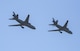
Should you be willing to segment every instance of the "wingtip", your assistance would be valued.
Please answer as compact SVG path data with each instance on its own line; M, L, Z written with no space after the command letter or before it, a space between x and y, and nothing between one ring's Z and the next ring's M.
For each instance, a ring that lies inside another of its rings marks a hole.
M28 14L28 18L30 15L31 14Z
M35 30L36 30L36 28L32 28Z
M67 22L69 21L68 19Z

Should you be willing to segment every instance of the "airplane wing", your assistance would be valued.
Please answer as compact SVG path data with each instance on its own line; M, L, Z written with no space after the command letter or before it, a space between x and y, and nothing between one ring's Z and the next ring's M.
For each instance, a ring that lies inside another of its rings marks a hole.
M64 26L62 27L67 27L68 21L69 20L67 20Z
M56 30L49 30L49 32L56 31L60 31L58 32L63 33L58 29Z
M49 30L49 32L54 31L61 31L58 29L56 30Z
M30 17L29 13L28 15L24 22L28 23L29 21L29 15Z
M21 24L17 24L15 25L8 25L11 26L21 26Z

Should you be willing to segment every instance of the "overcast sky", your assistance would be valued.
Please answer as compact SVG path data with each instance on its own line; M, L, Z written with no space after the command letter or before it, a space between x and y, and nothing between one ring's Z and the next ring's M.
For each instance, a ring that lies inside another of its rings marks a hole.
M0 0L0 51L80 51L80 30L79 32L80 26L80 0ZM17 14L19 14L19 19L25 20L28 14L30 14L30 18L29 22L36 27L36 30L31 29L27 27L26 26L23 30L21 27L10 27L7 25L11 25L18 24L18 22L10 20L8 19L11 18L12 18L13 11ZM73 33L72 35L67 33L63 31L62 35L60 32L48 32L48 30L53 30L58 29L54 26L50 26L48 25L52 23L52 18L55 18L53 19L60 21L57 23L61 25L62 27L68 19L69 20L67 28L68 27Z

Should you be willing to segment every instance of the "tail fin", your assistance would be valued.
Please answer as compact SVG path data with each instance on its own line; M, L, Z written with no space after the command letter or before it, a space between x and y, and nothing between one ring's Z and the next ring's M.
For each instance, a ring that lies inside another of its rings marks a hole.
M18 14L14 14L16 13L14 11L12 16L14 17L9 20L12 20L18 19Z
M52 25L57 25L58 24L58 20L55 21L54 17L52 22L55 24Z
M14 11L12 16L14 17L12 18L9 19L11 20L17 20L18 18L18 14L14 14L16 13Z
M15 16L15 12L13 10L13 15L11 16Z

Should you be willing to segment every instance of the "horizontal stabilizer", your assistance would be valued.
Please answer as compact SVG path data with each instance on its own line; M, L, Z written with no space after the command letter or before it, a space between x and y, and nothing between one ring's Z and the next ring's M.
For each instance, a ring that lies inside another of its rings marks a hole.
M53 24L48 24L51 25L55 25Z

